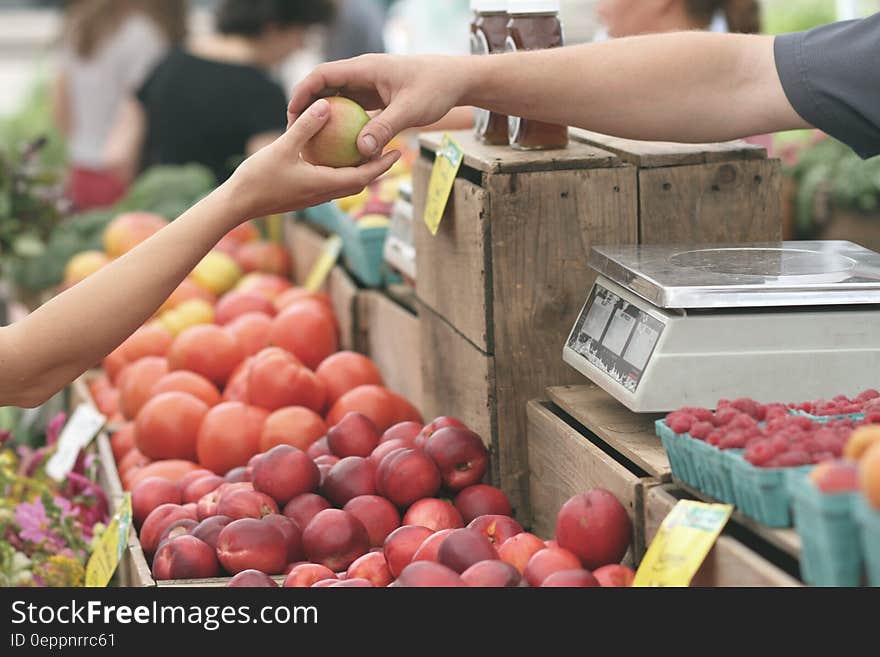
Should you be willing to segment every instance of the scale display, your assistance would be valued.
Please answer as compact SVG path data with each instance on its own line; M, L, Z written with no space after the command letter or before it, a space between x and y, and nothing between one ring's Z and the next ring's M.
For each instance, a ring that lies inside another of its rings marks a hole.
M568 347L583 357L630 392L636 391L664 328L662 322L604 287L596 283L569 339Z

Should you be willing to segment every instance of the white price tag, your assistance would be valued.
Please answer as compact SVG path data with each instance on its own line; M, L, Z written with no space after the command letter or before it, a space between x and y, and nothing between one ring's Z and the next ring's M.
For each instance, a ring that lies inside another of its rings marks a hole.
M87 404L81 404L77 408L63 429L58 441L58 446L56 451L47 463L46 471L49 476L56 481L62 481L72 469L81 450L89 444L106 422L106 417Z

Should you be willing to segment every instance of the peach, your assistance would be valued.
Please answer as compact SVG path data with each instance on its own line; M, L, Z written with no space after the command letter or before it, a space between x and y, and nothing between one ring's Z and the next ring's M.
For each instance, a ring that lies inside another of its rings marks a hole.
M257 570L249 569L240 572L230 579L225 587L234 588L248 588L277 587L279 586L271 577Z
M329 509L332 505L325 499L316 493L306 493L303 495L298 495L288 502L284 507L284 514L289 518L293 518L301 528L307 526L315 516L325 509Z
M374 547L382 546L389 534L400 526L400 514L394 505L386 499L375 495L361 495L351 499L344 505L343 510L350 513L360 520L366 529L369 537L370 545Z
M186 392L199 399L210 407L220 404L221 398L220 393L215 385L204 377L193 372L179 370L170 372L161 378L152 388L151 395L155 397L166 392Z
M360 153L356 142L360 133L371 119L363 108L353 100L340 96L334 96L326 99L329 106L329 117L323 128L303 146L302 153L303 158L310 163L319 166L341 167L356 166L367 159Z
M456 508L446 500L431 498L424 498L412 504L407 511L402 521L403 525L418 525L427 527L435 532L446 529L456 529L464 527L464 522Z
M102 238L105 251L110 258L117 258L123 255L160 230L168 223L164 218L156 214L145 212L130 212L119 215L110 222L104 230Z
M340 422L329 429L327 433L328 445L333 454L341 458L351 456L368 457L378 444L381 435L376 426L369 418L362 414L354 412L350 412L344 416Z
M383 552L392 575L396 578L399 577L404 568L410 563L421 545L433 532L426 527L414 526L403 526L390 533L383 544Z
M190 534L209 544L215 551L220 533L225 526L232 522L232 519L226 516L215 515L201 521L198 525L191 530Z
M533 534L527 532L523 532L508 539L502 543L498 549L499 557L504 561L514 566L521 574L525 573L528 562L535 553L546 548L546 546L543 540Z
M406 421L394 425L385 431L380 438L380 444L396 439L400 439L410 443L415 444L415 439L423 429L423 425L416 422Z
M872 445L880 443L880 425L870 425L870 424L856 428L850 435L843 449L843 457L850 460L858 461Z
M139 532L139 538L145 554L150 557L154 554L158 546L162 534L167 527L178 520L187 519L197 520L194 505L183 506L176 504L165 503L155 508L146 518Z
M128 365L120 374L119 388L120 392L120 407L126 420L134 420L140 410L150 398L152 389L160 379L169 372L169 363L164 357L154 356L147 356Z
M486 560L498 560L498 553L484 534L474 530L465 528L453 530L441 543L438 550L438 561L458 573L462 573L475 563Z
M416 447L423 449L428 439L436 432L443 428L454 427L467 429L467 426L460 420L456 418L447 416L442 416L436 418L426 425L421 430L414 439Z
M476 484L463 489L456 495L454 503L467 524L479 516L488 515L497 515L512 516L512 511L510 503L504 492L495 487L483 484Z
M197 521L187 518L176 521L167 527L160 537L158 545L157 552L167 540L178 536L191 534L191 531L198 525Z
M288 547L287 562L295 562L304 559L304 554L302 546L302 530L296 521L286 516L277 514L271 514L264 517L262 520L278 529L284 536Z
M635 572L628 567L617 564L611 564L595 569L592 574L602 587L632 587L635 576Z
M576 588L599 587L601 586L596 577L588 571L583 569L571 569L569 570L562 570L554 572L546 577L541 584L542 587L572 587Z
M438 557L439 548L442 541L455 529L443 529L432 534L425 539L413 556L412 561L428 561L439 562Z
M331 450L330 450L326 435L311 444L306 451L307 455L314 459L323 455L333 455Z
M184 460L171 459L151 462L142 466L136 473L132 473L130 480L132 488L136 486L144 479L154 476L166 479L179 485L180 480L188 473L198 469L198 465L192 462Z
M467 586L457 572L439 563L424 561L418 561L407 565L401 573L397 581L397 586L404 587L462 587Z
M110 441L114 459L118 464L135 446L135 426L134 422L127 422L121 426L117 432L113 434Z
M284 581L283 587L298 587L303 588L310 587L317 582L324 580L334 580L338 579L335 573L331 570L323 565L310 563L304 563L296 566L289 572Z
M190 483L183 491L183 501L187 503L197 503L205 495L216 489L227 480L214 474L208 474Z
M215 307L215 320L217 324L223 326L244 315L252 312L261 313L270 317L275 316L275 307L265 296L252 292L233 290L222 296Z
M603 489L594 489L573 497L564 504L557 515L556 540L559 546L575 554L581 561L584 568L592 570L604 565L620 562L627 550L632 539L632 524L626 510L612 493Z
M246 275L240 280L235 289L254 292L261 294L270 300L273 300L281 294L292 287L291 282L280 275L253 272Z
M498 560L489 560L479 562L471 566L461 574L461 579L470 587L485 587L502 588L519 587L523 582L523 578L519 571L509 564Z
M287 445L277 445L257 459L253 467L252 480L255 490L267 494L282 506L299 495L314 491L319 483L320 477L317 465L300 449Z
M333 455L326 454L317 457L314 459L314 463L319 466L325 465L332 466L339 462L341 459Z
M258 491L238 490L221 495L217 504L216 514L224 515L236 520L244 518L254 518L258 519L270 514L277 514L279 510L277 505L273 499L267 495Z
M244 272L260 272L286 276L290 275L291 265L291 259L287 250L280 244L268 241L257 240L243 244L235 251L234 258Z
M283 572L287 564L288 545L284 535L272 524L252 518L244 518L231 522L222 529L218 538L216 553L225 570L233 575L248 569L255 569L268 574L279 574Z
M155 477L149 477L139 482L132 491L131 496L132 511L136 527L140 527L148 515L156 508L164 504L180 505L181 501L181 494L178 485L163 478Z
M184 474L177 483L183 493L189 485L194 481L208 475L213 475L214 473L204 468L197 468Z
M224 478L225 482L234 483L251 482L253 473L251 468L246 466L238 466L230 470L225 474Z
M332 586L335 582L339 581L337 577L333 579L328 579L320 580L312 584L311 584L310 588L326 588Z
M447 427L437 431L425 442L424 451L434 460L441 474L444 485L451 490L457 491L480 482L488 466L488 451L478 435L467 429L456 427Z
M322 489L327 477L329 473L332 468L332 466L328 464L320 464L318 466L320 477L319 485L319 489Z
M494 546L499 547L509 539L523 532L522 526L513 519L508 516L502 515L485 515L477 518L468 524L468 528L477 530L484 534Z
M327 587L375 587L371 580L364 578L353 578L342 580L332 581Z
M311 561L325 566L335 571L347 569L357 558L368 552L370 546L367 532L363 524L353 514L337 509L327 509L318 513L308 524L302 534L302 541L306 556Z
M582 570L580 559L573 553L568 550L556 547L558 548L545 548L535 553L529 560L525 570L524 575L529 584L534 587L541 586L546 578L555 572L569 570Z
M358 456L347 456L331 467L321 487L322 494L335 506L342 507L351 499L364 495L371 495L376 492L375 479L376 467L368 460Z
M198 579L216 577L219 573L219 565L214 551L208 544L190 535L180 535L170 539L160 547L153 562L152 571L154 578L158 580L183 579Z
M369 552L355 560L349 567L346 573L346 579L348 580L360 578L368 580L374 587L384 587L391 583L394 579L391 574L384 556L381 552Z
M871 447L864 453L859 466L859 473L862 490L869 503L876 509L880 509L880 444L876 444Z
M110 258L102 252L98 251L86 251L77 254L70 259L65 266L63 277L63 286L67 288L77 284L99 270L104 266L110 262Z
M401 449L392 452L384 457L376 472L376 490L399 507L407 507L419 499L432 496L439 490L441 483L440 473L432 459L419 449Z
M817 488L824 493L836 493L857 491L859 487L858 465L854 462L846 461L825 461L817 465L809 474L810 479Z
M246 357L254 356L269 346L269 334L272 324L272 317L261 312L248 312L236 318L223 326L224 330L236 338ZM231 375L227 385L227 389L235 378L237 371Z
M413 442L400 438L396 438L380 443L371 453L368 458L377 468L386 455L398 449L413 448L414 446Z
M260 450L267 451L276 445L287 444L305 451L316 441L325 436L327 432L327 428L322 417L310 409L303 407L285 407L275 411L268 416L263 427L260 439Z
M143 405L136 418L135 444L140 451L150 458L156 460L166 460L179 459L193 462L196 458L196 437L202 420L210 407L195 396L181 392L165 392L149 400Z

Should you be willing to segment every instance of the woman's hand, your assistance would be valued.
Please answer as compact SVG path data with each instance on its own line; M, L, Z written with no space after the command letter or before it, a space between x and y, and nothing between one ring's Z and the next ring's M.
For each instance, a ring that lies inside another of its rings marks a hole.
M407 129L429 125L441 119L454 107L460 104L473 70L473 61L467 57L365 55L357 58L324 64L318 67L295 87L288 110L289 122L299 121L307 107L317 98L339 94L355 100L368 110L381 110L363 129L358 140L358 149L366 156L373 156L381 151L393 137Z
M313 103L289 128L286 133L248 158L224 185L227 198L234 204L242 220L297 210L358 193L372 181L386 172L400 157L400 151L392 151L359 167L335 168L315 166L301 158L301 151L306 142L319 132L329 118L329 103L322 99Z

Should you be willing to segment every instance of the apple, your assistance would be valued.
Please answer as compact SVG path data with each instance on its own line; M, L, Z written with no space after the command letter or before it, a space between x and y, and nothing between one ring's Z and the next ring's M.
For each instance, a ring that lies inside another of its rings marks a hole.
M525 570L524 575L530 586L535 587L541 586L546 578L555 572L569 570L582 570L581 562L575 554L565 549L558 548L545 548L535 553L529 560Z
M273 498L281 507L296 496L314 491L318 485L320 477L317 465L301 450L293 446L282 444L274 447L262 455L253 466L252 482L255 490L266 494Z
M178 485L162 477L148 477L139 482L131 492L132 511L136 526L140 527L151 512L158 507L164 504L180 505L182 500L181 491Z
M578 588L599 587L600 583L594 575L585 569L573 569L569 570L563 570L554 572L546 577L541 584L542 587L574 587Z
M439 489L441 484L440 472L432 459L423 451L415 449L394 450L383 459L376 472L376 490L399 507L407 507L420 499L433 496Z
M510 564L497 560L485 560L471 566L461 574L461 579L470 587L488 587L501 588L520 587L524 582L521 573Z
M456 418L447 416L442 416L436 418L426 425L421 430L414 440L417 448L423 449L428 439L437 431L444 428L453 427L467 429L467 426L460 420Z
M252 518L242 518L231 522L223 528L219 534L216 551L220 562L226 571L234 575L244 570L255 569L271 575L282 573L288 563L287 558L289 548L285 536L273 524Z
M422 498L411 505L404 516L402 525L418 525L426 527L436 532L445 529L456 529L464 527L464 522L459 512L452 504L445 500L434 498Z
M215 551L220 533L225 526L232 522L232 519L226 516L221 516L215 515L203 520L195 527L190 532L190 534L210 545Z
M504 561L515 567L521 574L525 573L528 562L535 553L546 548L546 546L543 540L533 534L527 532L523 532L508 539L502 543L498 549L499 557Z
M617 564L610 564L597 569L592 573L602 587L632 587L635 576L635 572L628 567Z
M454 530L450 528L437 531L426 538L412 557L412 561L433 561L439 563L438 554L440 545L445 538Z
M153 561L152 572L155 579L160 580L183 579L198 579L216 577L219 573L219 566L215 552L208 544L190 535L181 535L170 539L160 547Z
M404 587L428 587L432 588L445 587L462 587L466 586L460 575L453 570L439 563L424 561L419 561L407 565L400 574L395 586Z
M302 532L297 522L293 519L284 515L274 514L270 514L262 518L263 521L273 526L277 529L284 535L288 550L286 561L289 563L299 561L305 557L302 545Z
M416 438L423 429L423 425L415 422L408 421L396 424L385 431L380 438L380 445L391 440L400 439L414 444Z
M301 528L306 527L313 517L322 510L330 508L331 504L323 497L314 493L307 493L294 498L283 508L283 515L294 519Z
M368 580L374 587L384 587L394 581L383 553L379 552L369 552L355 560L348 569L346 575L347 580L360 578Z
M389 501L382 497L374 495L363 495L352 498L344 505L343 510L350 513L360 520L367 530L371 546L376 547L383 546L384 542L388 535L400 526L400 515L396 507Z
M486 560L498 560L498 553L487 538L479 532L471 529L454 529L441 543L438 550L438 561L458 573L462 573L476 563Z
M381 443L373 450L368 458L374 465L378 466L386 455L398 449L409 448L414 448L414 443L401 438L395 438Z
M510 503L504 492L493 486L482 484L476 484L462 489L455 497L454 504L461 514L466 524L478 517L485 515L497 515L512 516L512 511Z
M457 491L480 482L487 469L489 454L480 437L470 430L458 427L448 427L436 431L425 443L425 452L433 459L441 473L443 484L451 490Z
M240 572L229 580L225 587L232 588L248 588L277 587L279 586L271 577L257 570L249 569Z
M360 152L357 145L357 140L360 133L371 119L363 108L353 100L340 96L334 96L326 99L329 104L329 117L321 130L302 147L302 157L308 162L316 166L343 167L356 166L364 162L366 158Z
M368 533L363 524L352 514L340 509L327 509L318 513L308 524L302 534L302 543L307 558L312 562L321 564L335 571L345 570L359 557L368 552L370 546Z
M433 533L429 528L411 525L398 528L387 537L383 546L383 553L392 575L396 578L399 577L404 568L409 565L422 543Z
M283 583L283 587L294 587L303 588L310 587L317 582L324 580L336 580L337 576L333 571L322 565L310 563L306 563L295 566L287 575Z
M336 464L331 467L321 488L322 494L335 506L342 507L350 500L356 497L366 495L373 495L376 491L375 478L376 468L370 461L365 458L357 456L349 456L342 459Z
M559 546L575 554L581 561L584 568L592 570L607 564L619 563L624 556L632 539L632 524L626 510L612 493L603 489L594 489L573 497L564 504L557 515L556 540Z
M168 526L181 519L197 520L196 511L191 507L167 503L156 507L146 518L139 532L139 538L145 554L150 558L156 551L162 534Z
M368 457L378 444L381 434L375 424L365 415L355 412L349 412L334 426L329 429L327 435L328 445L333 454L341 458L352 456Z
M494 546L499 547L509 539L523 532L522 526L511 517L503 515L485 515L477 518L467 525L468 528L476 530L484 534Z
M323 455L333 455L332 451L330 450L327 437L324 436L311 444L306 451L307 455L313 459Z
M236 520L243 518L259 518L271 514L277 514L279 510L274 500L266 494L253 490L236 490L221 495L216 509L217 515L224 515Z

